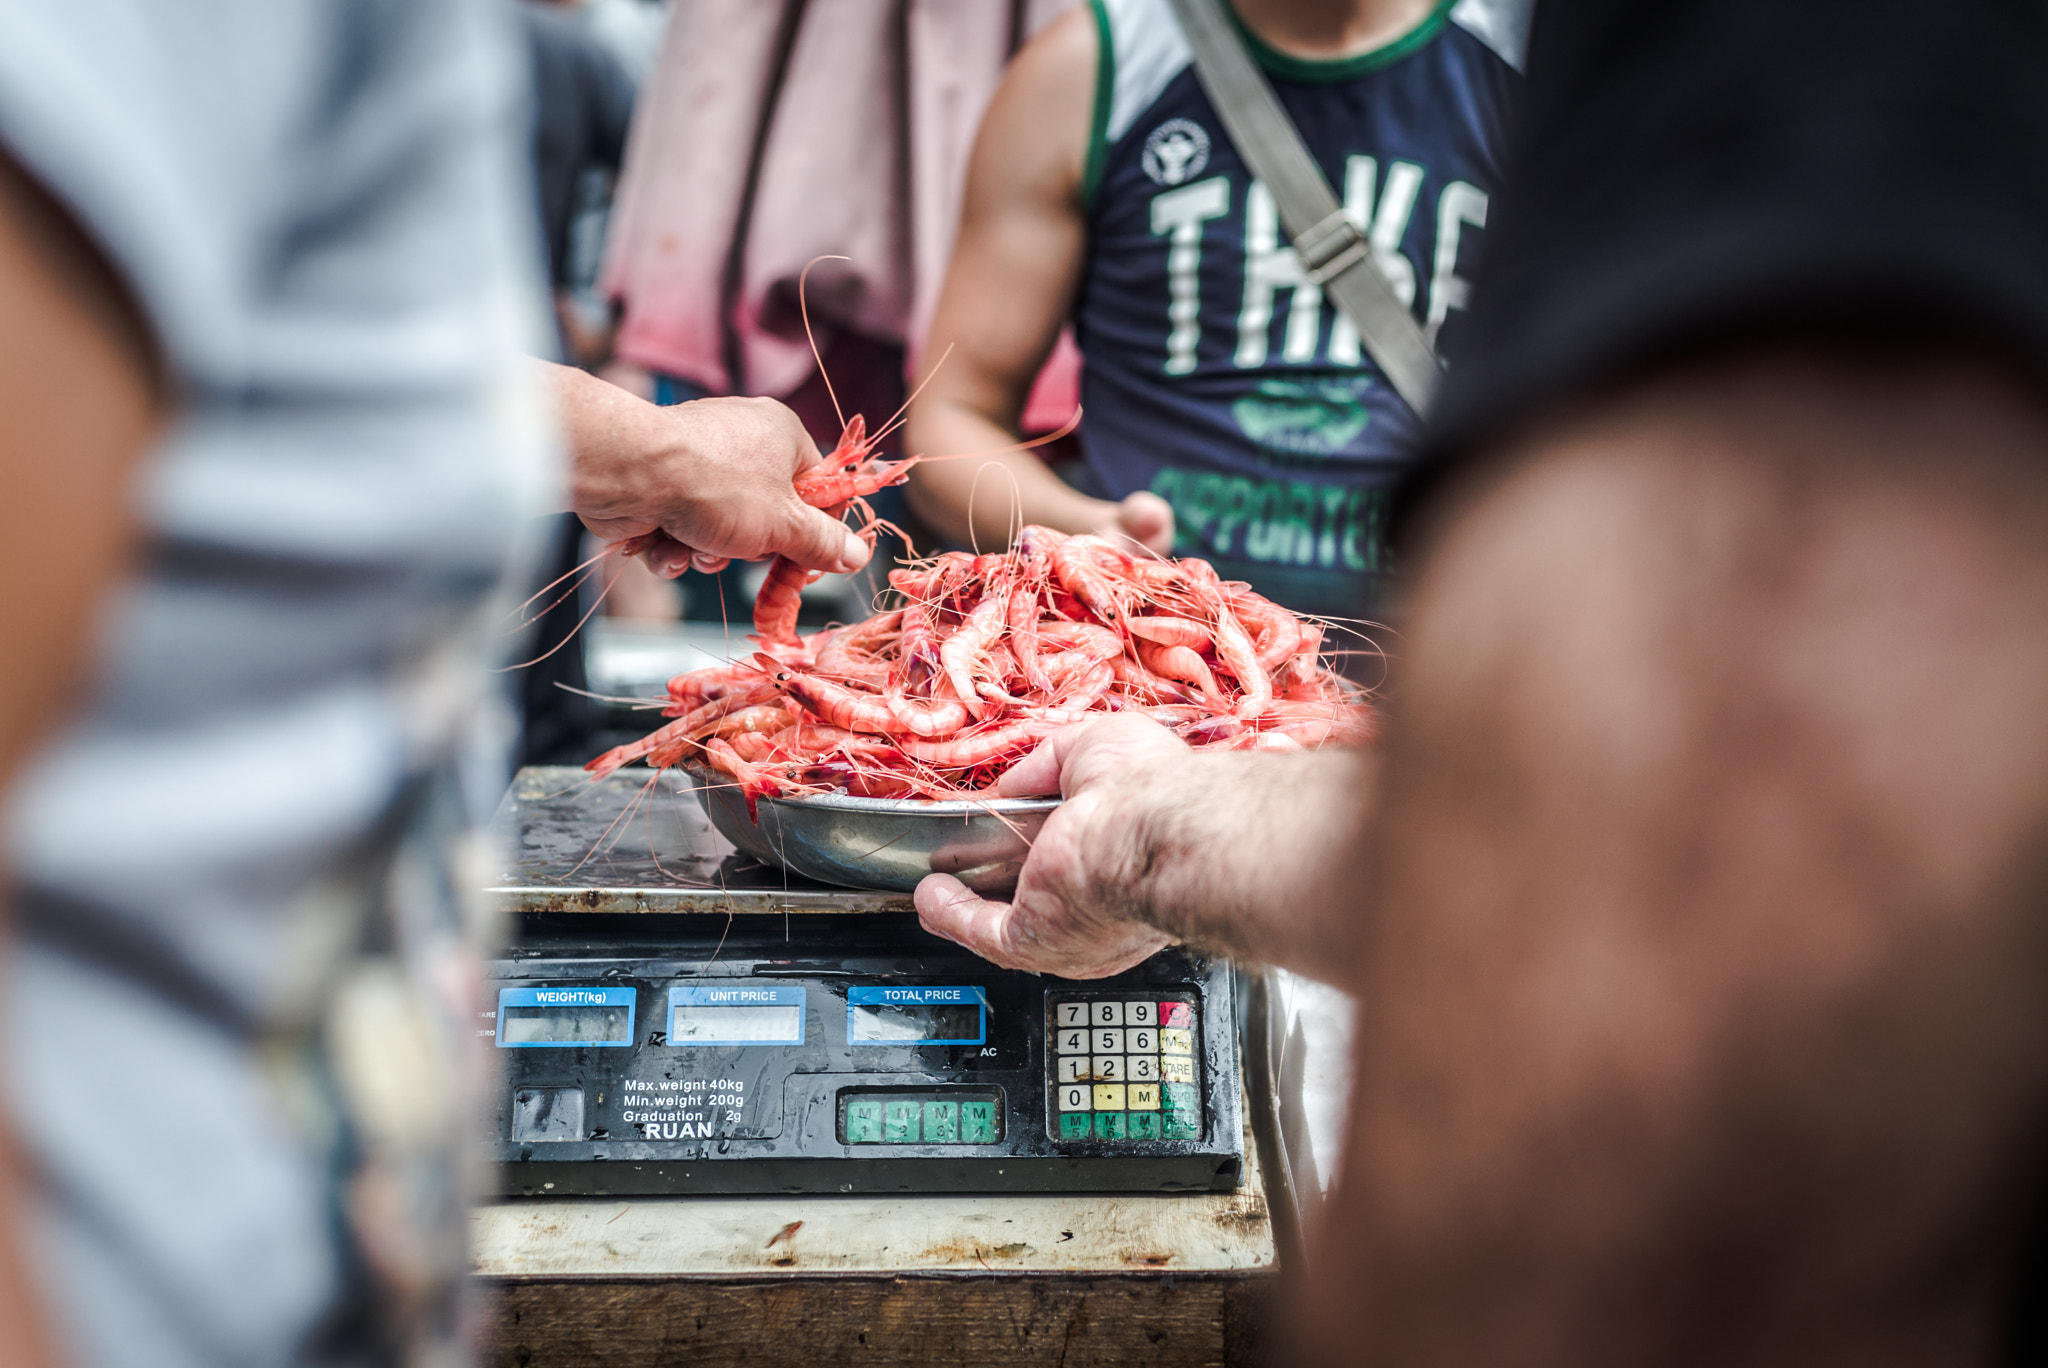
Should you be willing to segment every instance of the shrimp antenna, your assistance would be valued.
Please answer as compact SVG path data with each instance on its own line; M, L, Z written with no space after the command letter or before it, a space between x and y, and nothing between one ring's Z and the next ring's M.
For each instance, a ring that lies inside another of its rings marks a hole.
M1013 548L1021 531L1023 515L1021 489L1014 470L1007 466L990 463L977 468L970 490L968 508L971 542L973 538L972 509L981 476L991 469L996 469L1009 483L1011 496L1007 513L1005 546ZM1005 576L1013 581L1014 573L1010 567L1005 567Z
M871 444L876 444L906 422L908 408L936 376L954 348L954 344L949 343L925 376L906 398L901 406L869 440Z
M827 254L815 257L806 263L799 276L799 305L807 340L832 403L842 432L845 428L846 420L816 343L808 313L806 293L806 285L808 274L820 261L829 260L851 261L850 256Z
M653 710L668 707L667 700L643 697L606 695L573 686L558 680L551 685L556 689L597 701L609 703L637 710Z
M594 554L551 582L543 586L527 599L509 611L506 617L517 617L546 594L573 578L577 581L563 595L547 605L531 618L522 618L511 630L515 632L522 630L575 592L588 577L589 573L615 551L619 549L620 543L606 543Z
M920 458L927 460L953 460L1001 454L1013 451L1025 451L1060 440L1077 429L1082 419L1082 409L1077 407L1071 418L1055 431L1027 441L1021 441L980 451L941 456Z
M1011 510L1008 528L1007 545L1014 547L1020 535L1023 524L1022 493L1015 471L1007 465L1001 468L1010 482L1012 494Z
M967 507L968 527L971 545L976 554L981 554L973 514L973 510L981 477L990 467L984 465L977 468L971 483ZM1013 517L1015 512L1015 504L1011 507Z
M576 577L559 596L529 616L521 616L501 636L514 636L533 627L557 607L576 595L594 574L602 574L586 565L571 573ZM507 615L522 614L527 605L522 605ZM564 580L571 578L565 575ZM549 592L545 588L542 593ZM549 590L556 586L550 585Z
M567 646L602 606L618 579L617 574L606 574L604 585L588 608L561 641L538 656L520 663L499 668L493 673L503 673L530 667L547 659Z
M618 838L612 834L630 818L634 810L652 789L659 778L659 771L649 775L647 780L627 801L613 821L601 832L589 850L567 873L566 877L572 876L606 850L607 838L615 846ZM590 786L605 781L592 780Z

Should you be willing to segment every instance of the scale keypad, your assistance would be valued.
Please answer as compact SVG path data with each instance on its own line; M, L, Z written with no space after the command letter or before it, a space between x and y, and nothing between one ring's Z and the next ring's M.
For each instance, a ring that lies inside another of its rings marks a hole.
M1049 994L1047 1064L1051 1134L1056 1140L1143 1141L1200 1139L1203 1131L1199 1070L1200 1054L1196 999L1191 995L1149 994L1143 997L1125 993Z

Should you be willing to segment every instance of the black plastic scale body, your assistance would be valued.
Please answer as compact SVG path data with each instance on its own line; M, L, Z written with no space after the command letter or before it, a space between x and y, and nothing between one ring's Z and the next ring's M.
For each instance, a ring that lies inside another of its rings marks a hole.
M492 966L491 1002L478 1025L500 1065L492 1148L505 1193L528 1195L1235 1190L1244 1164L1230 968L1175 948L1116 978L1077 983L1002 970L924 933L913 915L856 916L527 916L519 949Z

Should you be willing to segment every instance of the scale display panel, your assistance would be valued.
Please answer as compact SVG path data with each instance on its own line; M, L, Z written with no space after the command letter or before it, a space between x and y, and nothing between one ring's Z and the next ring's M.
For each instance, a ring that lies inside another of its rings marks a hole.
M669 1041L676 1046L802 1045L805 1038L804 988L743 985L678 985L669 990L670 1014Z
M977 1045L986 1043L986 1000L983 988L966 986L888 987L869 985L848 989L848 1039L854 1046L886 1044Z
M480 1023L504 1068L490 1149L506 1193L561 1196L680 1192L1151 1191L1235 1189L1244 1158L1229 968L1175 947L1117 978L1081 984L1002 970L925 935L911 917L823 918L793 917L788 932L750 938L716 918L632 917L632 933L672 922L658 944L627 934L594 945L584 933L602 918L571 918L494 965L498 1007Z
M637 993L633 988L564 986L540 988L501 988L495 1042L501 1048L591 1046L630 1046L634 1039L634 1019Z

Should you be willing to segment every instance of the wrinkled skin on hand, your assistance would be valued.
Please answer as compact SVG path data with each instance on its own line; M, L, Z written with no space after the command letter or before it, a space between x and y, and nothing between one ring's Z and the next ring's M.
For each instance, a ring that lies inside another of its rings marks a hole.
M1173 942L1141 920L1148 863L1143 826L1151 806L1170 801L1175 787L1170 775L1195 754L1166 728L1134 715L1114 715L1061 730L1003 776L998 789L1005 798L1061 793L1066 801L1048 817L1023 867L1012 902L984 901L950 875L934 874L920 882L914 898L924 928L1005 967L1080 979L1103 978L1134 966Z
M648 533L659 533L642 556L655 571L673 578L690 567L711 573L733 559L755 560L779 553L810 569L841 573L865 565L869 551L852 532L822 511L807 506L794 494L793 477L822 458L794 412L772 399L711 397L657 410L621 394L636 409L616 430L620 439L581 447L576 475L575 508L585 525L602 540L618 541Z

